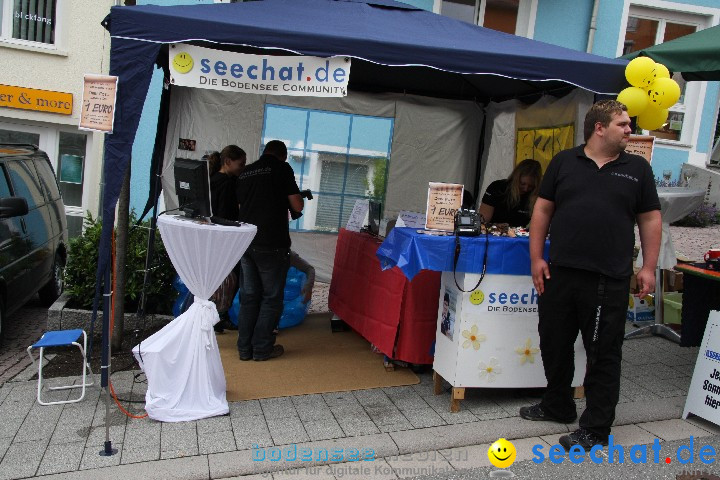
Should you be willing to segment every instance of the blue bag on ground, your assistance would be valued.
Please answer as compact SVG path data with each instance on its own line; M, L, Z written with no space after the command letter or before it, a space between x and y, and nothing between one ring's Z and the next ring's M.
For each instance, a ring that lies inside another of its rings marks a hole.
M310 307L310 302L304 303L301 293L301 290L306 280L306 275L301 271L291 266L288 271L284 293L284 307L279 324L280 329L292 327L302 323ZM239 291L233 301L228 312L230 321L237 326L240 307Z
M173 304L172 311L174 317L178 317L187 310L194 300L192 294L177 274L172 284L176 291L178 291L178 296Z

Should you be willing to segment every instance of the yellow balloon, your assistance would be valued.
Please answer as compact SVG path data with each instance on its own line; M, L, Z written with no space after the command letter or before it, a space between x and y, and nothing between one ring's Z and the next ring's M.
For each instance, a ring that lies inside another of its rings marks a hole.
M637 117L637 123L640 128L647 130L655 130L660 128L667 121L668 115L668 109L660 109L656 108L651 105L648 105L644 112Z
M655 66L656 68L656 79L661 78L670 78L670 73L668 69L662 64L658 63L657 62Z
M644 111L648 104L648 95L643 89L636 87L628 87L621 91L617 96L617 100L627 106L627 114L632 117L638 115Z
M665 109L670 107L676 103L680 97L681 91L677 82L669 78L657 78L650 86L647 91L649 101L651 106L654 106L659 109Z
M625 70L625 75L628 82L633 86L642 88L646 88L656 79L655 66L655 62L648 57L637 57L628 63Z

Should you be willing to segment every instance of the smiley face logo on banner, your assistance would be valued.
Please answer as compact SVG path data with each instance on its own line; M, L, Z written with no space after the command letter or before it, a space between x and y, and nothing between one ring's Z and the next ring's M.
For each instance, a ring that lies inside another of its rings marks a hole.
M172 63L174 70L181 74L185 74L191 71L194 65L194 62L192 58L188 53L184 52L180 52L174 56Z

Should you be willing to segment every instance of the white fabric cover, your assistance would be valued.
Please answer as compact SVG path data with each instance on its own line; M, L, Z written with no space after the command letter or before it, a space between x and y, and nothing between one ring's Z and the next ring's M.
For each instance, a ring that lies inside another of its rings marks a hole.
M226 382L213 326L220 320L215 305L208 300L239 260L256 234L257 229L253 224L237 227L205 224L175 216L160 216L157 221L166 250L178 274L195 298L188 310L132 350L148 381L145 409L151 419L169 422L189 421L229 413L226 398Z

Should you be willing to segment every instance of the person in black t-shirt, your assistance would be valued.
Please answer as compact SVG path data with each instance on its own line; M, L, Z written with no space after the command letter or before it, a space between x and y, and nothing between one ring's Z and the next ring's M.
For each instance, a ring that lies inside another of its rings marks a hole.
M580 331L587 356L587 368L584 379L586 406L576 431L560 437L559 442L568 451L577 444L587 451L597 444L607 445L619 397L622 353L634 243L634 224L638 225L643 255L643 266L637 276L641 297L655 288L655 271L660 247L661 231L660 206L651 167L643 157L624 152L632 130L626 106L614 99L595 103L586 115L584 125L585 145L559 152L551 161L545 173L530 224L530 253L533 284L540 296L538 303L540 349L548 386L540 403L519 409L524 419L573 423L577 417L571 386L574 373L574 344ZM546 235L552 229L548 264L543 257Z
M502 223L507 223L512 226L527 226L530 221L531 214L539 189L542 176L542 171L540 163L531 159L525 159L518 164L507 179L494 181L488 187L482 199L479 211L485 222Z
M285 351L281 345L275 345L275 336L273 332L282 315L284 287L290 262L289 210L301 212L304 206L292 169L287 162L287 148L283 142L274 140L266 143L262 157L244 169L238 180L238 199L240 203L240 220L257 226L257 233L241 260L243 280L237 344L240 359L262 361L280 356Z
M213 152L208 159L210 166L211 203L213 216L231 220L239 220L239 203L237 199L237 179L246 164L246 154L243 149L235 145L229 145L224 148L221 153Z

